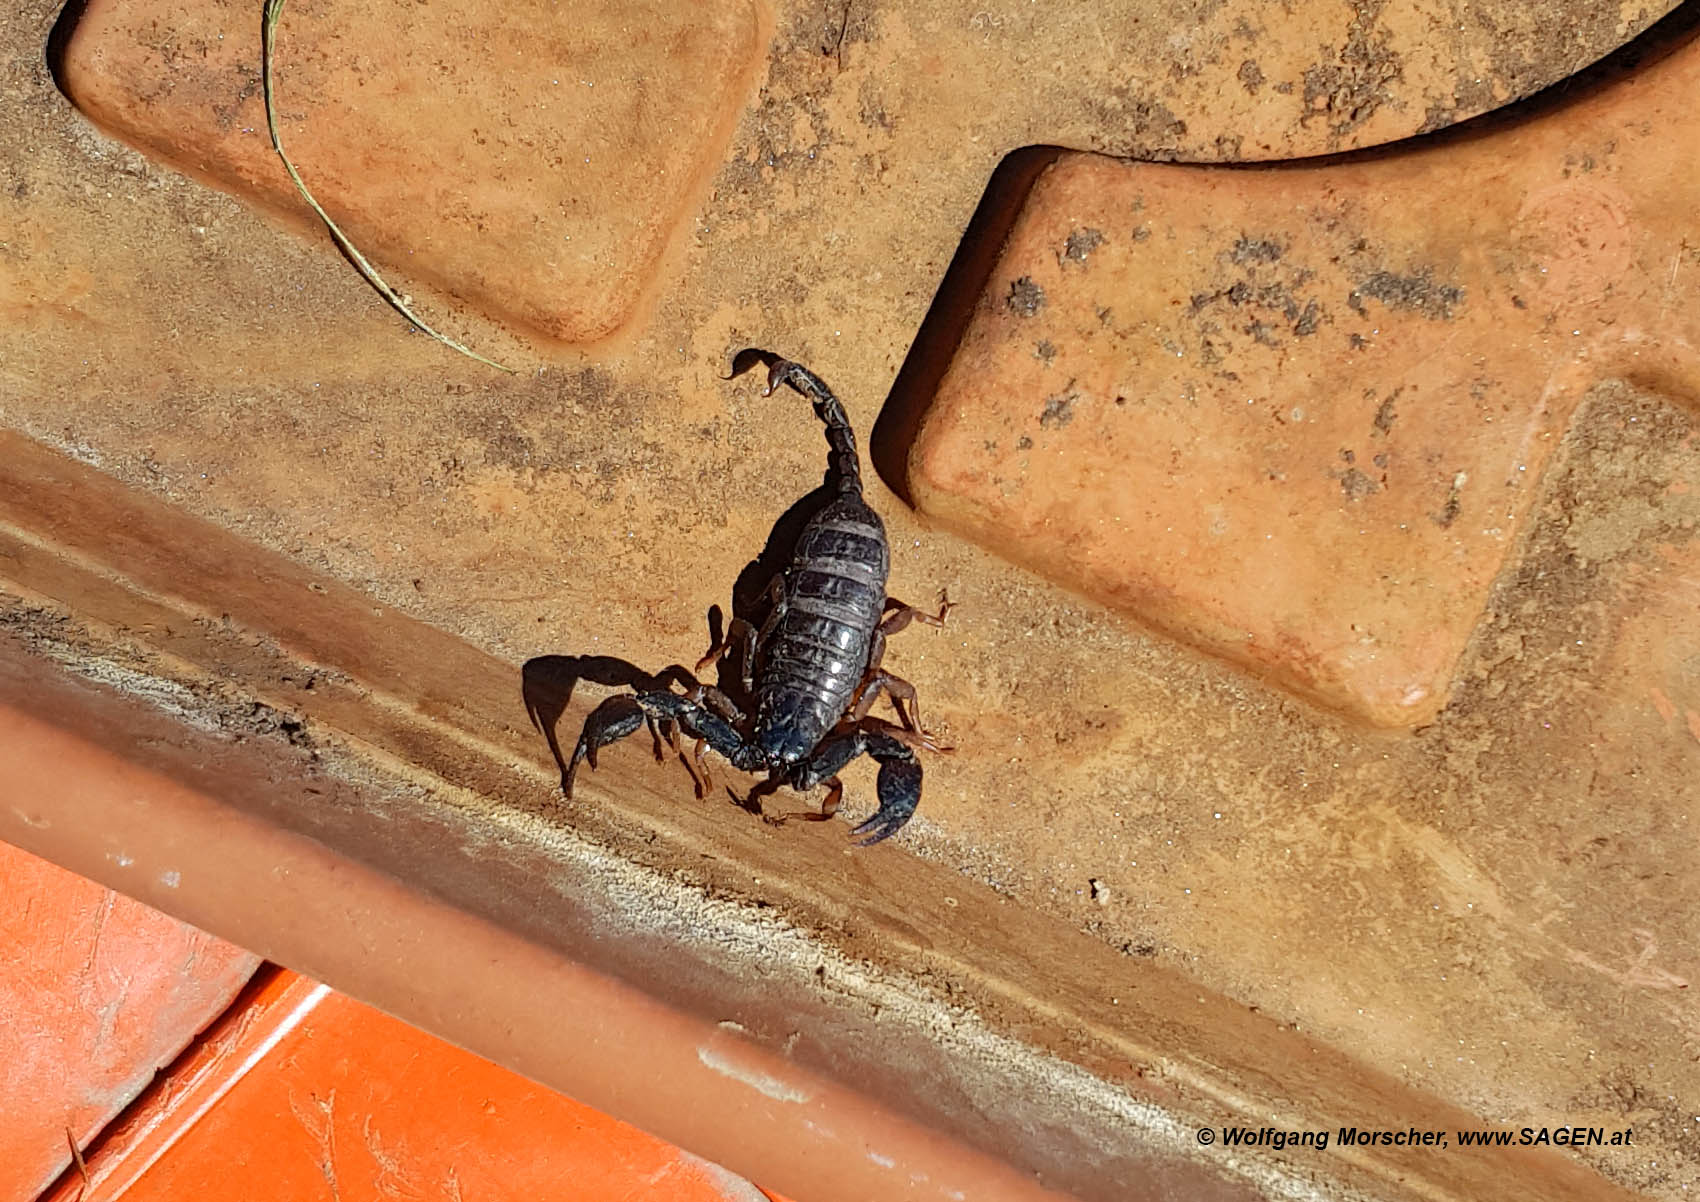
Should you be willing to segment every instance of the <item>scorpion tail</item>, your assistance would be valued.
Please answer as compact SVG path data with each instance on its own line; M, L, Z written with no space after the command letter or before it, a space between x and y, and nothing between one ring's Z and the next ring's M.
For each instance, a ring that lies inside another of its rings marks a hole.
M782 385L788 385L811 400L817 415L825 424L827 438L830 448L829 465L839 483L839 492L861 493L860 467L854 432L841 402L817 375L797 363L772 355L769 360L769 376L764 395L770 395Z

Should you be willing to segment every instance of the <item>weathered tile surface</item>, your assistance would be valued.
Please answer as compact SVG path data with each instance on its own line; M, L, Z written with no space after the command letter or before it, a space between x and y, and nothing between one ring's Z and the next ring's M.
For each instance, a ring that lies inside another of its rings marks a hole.
M1663 109L1682 122L1679 80L1669 72L1583 107L1562 142L1540 125L1488 148L1467 143L1381 162L1228 172L1065 155L1037 181L992 273L910 456L911 486L922 509L990 547L1286 688L1380 726L1415 726L1444 706L1456 664L1518 535L1540 472L1576 398L1576 382L1606 359L1655 359L1693 345L1696 320L1670 290L1685 247L1657 144L1622 113Z
M85 1146L231 1001L259 964L256 956L5 843L0 843L0 886L8 900L0 909L0 1150L0 1197L31 1198L47 1187L70 1162L68 1135ZM129 867L123 847L109 853L113 864Z
M710 4L607 3L572 6L453 0L405 7L292 2L284 9L275 74L282 141L315 195L367 255L514 324L569 342L588 342L610 335L629 321L656 280L662 257L720 160L765 46L767 20L757 0L718 0ZM74 102L99 125L165 161L274 211L312 220L269 143L261 94L259 6L237 0L93 1L78 21L64 61L64 82Z

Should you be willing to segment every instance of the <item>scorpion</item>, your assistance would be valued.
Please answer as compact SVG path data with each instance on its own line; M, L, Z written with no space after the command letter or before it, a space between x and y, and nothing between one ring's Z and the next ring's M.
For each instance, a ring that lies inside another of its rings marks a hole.
M695 668L700 675L740 642L744 698L755 702L752 716L718 687L695 683L680 694L667 689L609 696L588 716L562 782L569 800L580 761L596 766L597 751L648 724L660 757L660 732L664 729L677 752L679 731L695 739L694 764L679 751L702 797L708 788L705 745L742 771L768 775L740 804L760 814L758 796L786 786L803 793L825 783L829 792L819 811L794 813L767 820L778 823L792 817L826 821L836 813L844 792L837 773L863 753L877 761L878 810L850 832L862 847L888 839L910 820L920 800L922 773L916 750L949 751L922 729L914 687L881 667L887 638L915 621L941 627L953 603L941 593L939 612L929 614L886 595L890 551L882 521L864 499L855 437L842 403L814 372L767 351L740 353L733 368L750 353L770 367L763 397L786 385L811 401L828 440L828 498L803 526L788 566L774 576L767 591L768 613L760 627L734 616ZM888 697L901 725L870 716L872 704L881 693Z

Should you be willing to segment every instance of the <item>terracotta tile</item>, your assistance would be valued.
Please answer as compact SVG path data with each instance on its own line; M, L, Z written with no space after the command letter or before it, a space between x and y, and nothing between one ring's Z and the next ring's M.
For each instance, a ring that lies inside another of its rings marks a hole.
M1700 56L1691 51L1561 114L1525 127L1400 157L1279 170L1229 170L1129 163L1086 155L1063 156L1034 185L985 286L908 459L917 504L945 524L1182 640L1374 725L1411 726L1430 720L1446 702L1455 666L1523 524L1537 478L1585 383L1601 374L1693 369L1694 284L1672 272L1687 256L1683 218L1700 200L1691 173L1671 174L1668 149L1700 138L1688 93Z
M9 845L0 842L0 890L8 900L0 909L0 1062L0 1197L33 1197L70 1163L67 1130L83 1144L112 1119L201 1029L223 1011L259 962L253 955Z
M89 1187L68 1178L51 1198L146 1200L227 1194L242 1181L273 1199L333 1197L351 1199L518 1197L630 1202L764 1202L771 1197L735 1175L296 974L268 967L238 1005L138 1103L89 1158Z
M489 5L470 0L388 9L309 2L290 3L283 13L275 75L283 143L318 199L369 256L516 324L558 339L582 343L607 336L629 321L656 279L667 243L698 200L720 157L766 44L766 14L753 0L694 5L604 3L574 6L570 16L544 3ZM64 59L62 84L79 108L100 126L165 162L269 209L312 222L269 143L261 95L259 7L234 0L92 1L77 22Z

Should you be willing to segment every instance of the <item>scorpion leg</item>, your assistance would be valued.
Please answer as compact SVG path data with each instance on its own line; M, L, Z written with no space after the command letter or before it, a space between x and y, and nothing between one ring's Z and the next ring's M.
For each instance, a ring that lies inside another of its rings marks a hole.
M912 750L945 753L953 752L955 747L938 743L935 738L925 731L912 731L883 719L871 716L853 724L853 728L870 733L879 732L899 741Z
M700 674L716 664L732 647L736 639L741 645L741 680L747 694L754 690L755 651L783 614L785 609L783 574L773 577L764 595L769 607L768 615L759 630L747 618L731 617L721 638L695 666L696 672Z
M651 737L653 753L657 764L665 761L664 743L676 753L680 751L680 746L677 725L672 723L661 723L654 719L648 719L647 723Z
M688 699L733 725L741 725L745 720L745 714L729 696L717 687L698 684L687 695Z
M769 610L753 642L746 647L742 676L742 682L746 693L754 693L755 650L767 642L773 630L783 618L787 608L784 574L775 575L769 586L766 595L769 605Z
M865 717L881 692L887 693L905 731L922 736L923 744L934 750L950 750L933 743L921 725L917 696L913 685L881 668L887 637L904 629L914 620L941 628L953 604L941 591L939 612L934 615L890 597L886 598L885 609L889 615L875 630L871 641L868 668L852 699L852 719L858 722Z
M730 799L740 808L763 819L771 824L782 824L784 818L769 818L763 811L761 799L775 793L784 782L770 776L756 783L744 797L740 797L728 786L727 793Z
M674 749L680 761L686 768L693 781L693 788L695 795L699 800L705 797L712 786L703 756L703 751L706 741L698 737L688 753L675 737Z
M735 727L742 727L745 722L745 715L731 698L717 687L698 684L689 692L689 699ZM712 789L712 782L703 753L708 744L707 737L697 737L692 753L694 763L686 761L687 770L691 772L698 799L705 798ZM681 751L681 760L686 759Z
M651 736L653 753L657 763L665 762L664 743L676 753L680 750L677 722L646 715L646 723ZM675 663L641 684L634 682L635 686L646 691L654 691L669 688L676 684L688 693L698 685L696 677Z
M911 683L884 670L878 670L869 674L860 686L860 695L852 709L850 719L852 723L865 729L881 729L912 748L947 753L954 751L954 747L941 743L921 725L918 702L915 689ZM892 726L880 719L868 717L869 711L881 691L888 695L901 722L901 726Z
M692 754L695 769L693 775L697 788L697 799L705 798L712 789L712 782L703 753L707 743L706 739L698 738L695 743ZM687 769L691 770L691 764L687 762Z
M819 810L797 810L788 812L766 820L773 825L782 825L793 818L814 822L830 820L840 808L843 794L843 783L836 775L824 782L828 788L828 793Z
M882 692L888 695L904 729L918 733L921 729L916 691L911 683L882 669L874 669L868 673L858 687L858 696L851 710L852 721L858 723L867 716L874 702ZM909 708L905 709L905 701Z
M866 846L882 841L898 831L912 816L919 802L923 772L913 749L882 724L859 726L850 732L826 739L791 781L798 789L806 789L836 776L844 766L861 754L868 754L880 765L877 780L877 792L880 804L876 813L853 829L852 836L867 836L858 840L859 845Z
M712 786L703 757L706 740L697 737L691 752L687 754L681 742L678 722L669 721L662 723L652 718L649 720L652 736L656 738L656 759L659 764L664 759L658 732L659 727L665 726L667 743L692 777L695 795L699 800L706 796Z
M887 636L897 633L906 628L912 621L919 621L928 626L943 627L946 623L947 615L957 604L948 600L948 592L941 590L939 612L935 615L919 609L890 596L886 598L884 611L887 615L878 628L880 633Z
M753 650L756 632L754 625L744 618L732 617L721 637L695 665L695 672L699 675L716 665L733 646L735 642L740 643L746 664Z

